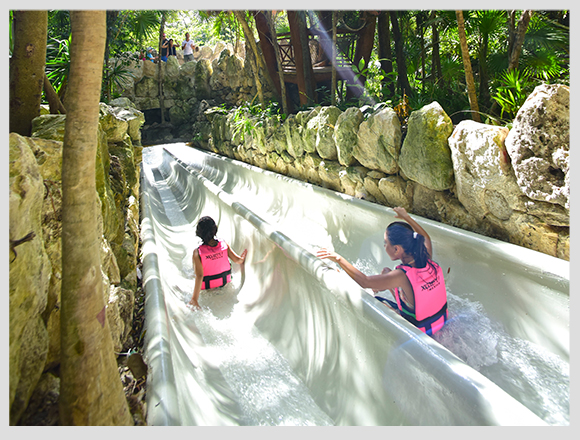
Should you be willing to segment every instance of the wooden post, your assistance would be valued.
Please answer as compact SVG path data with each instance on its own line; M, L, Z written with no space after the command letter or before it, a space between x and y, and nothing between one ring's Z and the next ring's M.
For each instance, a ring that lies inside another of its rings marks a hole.
M297 82L299 90L300 100L300 104L304 105L310 102L315 102L314 94L313 75L312 67L306 34L305 23L299 15L302 12L291 11L287 11L291 37L291 41L294 51L294 57L296 69Z

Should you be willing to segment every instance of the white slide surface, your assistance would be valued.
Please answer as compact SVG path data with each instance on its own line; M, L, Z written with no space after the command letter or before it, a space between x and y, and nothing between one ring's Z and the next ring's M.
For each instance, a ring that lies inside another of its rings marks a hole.
M450 321L434 338L424 335L330 263L314 257L319 247L333 248L367 274L379 273L383 267L394 267L383 247L384 230L395 218L391 208L356 199L178 143L144 148L141 192L143 281L146 294L145 353L149 368L147 391L148 424L159 425L569 425L569 262L413 215L432 237L435 259L443 268L448 292ZM199 312L188 308L194 284L192 252L200 243L194 232L197 222L202 215L212 216L218 225L218 237L225 239L237 253L249 249L244 267L233 264L233 282L224 288L201 292Z

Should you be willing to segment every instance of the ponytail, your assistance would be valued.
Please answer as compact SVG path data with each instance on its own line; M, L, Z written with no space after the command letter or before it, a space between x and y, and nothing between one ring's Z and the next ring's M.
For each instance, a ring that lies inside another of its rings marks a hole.
M424 268L431 257L425 245L425 237L422 235L415 232L409 224L405 222L392 222L387 228L387 235L389 242L393 245L400 245L407 254L413 257L415 263L415 267L420 268Z

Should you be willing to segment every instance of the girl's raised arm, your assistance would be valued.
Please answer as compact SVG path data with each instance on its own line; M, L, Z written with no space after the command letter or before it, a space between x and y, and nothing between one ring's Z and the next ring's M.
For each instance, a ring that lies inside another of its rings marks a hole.
M430 237L426 231L414 220L411 217L403 207L396 207L392 209L395 211L396 215L395 217L403 220L407 222L413 229L417 233L422 235L425 239L425 246L427 250L431 259L433 254L432 251L432 245Z

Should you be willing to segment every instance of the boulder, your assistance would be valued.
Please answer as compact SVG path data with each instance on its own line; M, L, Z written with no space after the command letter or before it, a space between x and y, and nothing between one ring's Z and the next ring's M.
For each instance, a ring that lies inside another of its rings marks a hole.
M66 115L48 115L42 115L33 119L32 126L31 137L55 140L63 142L64 138Z
M176 56L169 56L164 66L165 67L164 72L164 78L169 79L174 79L178 77L180 73L180 65L178 60Z
M195 94L197 99L201 100L206 99L210 99L212 90L211 91L210 81L212 74L212 70L211 61L204 59L198 61L194 72L194 76Z
M309 183L317 185L321 185L322 181L319 172L319 165L323 162L321 158L314 154L306 154L303 159L302 163L304 170L304 175Z
M23 413L43 371L58 366L60 359L60 315L59 311L62 255L61 246L61 174L65 116L46 115L35 119L33 123L35 136L45 136L49 139L37 137L28 138L10 133L10 238L16 246L10 252L10 397L10 422L15 425ZM133 300L120 303L124 297L115 290L110 298L111 287L123 283L124 288L137 288L136 267L139 233L139 211L137 198L139 190L138 162L141 156L140 149L132 144L131 121L135 120L140 127L139 112L126 112L102 105L96 159L96 187L95 198L100 207L97 220L97 233L101 240L101 269L104 295L111 321L122 323L111 328L113 340L123 342L131 322ZM117 142L108 142L103 125ZM113 248L116 243L123 252L114 253ZM119 266L116 255L126 256ZM125 134L119 133L118 126L125 127ZM111 181L115 186L116 194L112 192ZM29 234L28 240L18 242Z
M123 344L127 339L131 331L131 327L135 298L135 291L117 286L111 286L108 295L106 314L108 323L110 328L113 341L114 351L119 352L123 351Z
M143 98L158 99L159 93L159 88L157 80L148 76L144 76L135 86L135 91L136 103L138 102L137 98ZM147 107L139 106L141 110L147 109ZM156 107L159 107L158 103Z
M439 191L449 189L453 186L454 180L453 164L448 139L453 131L453 123L442 108L437 102L433 103L411 113L408 123L408 130L399 157L399 165L406 177L428 188Z
M410 212L412 212L413 195L413 184L404 180L400 177L395 175L391 175L380 179L378 183L378 188L388 206L393 207L401 206Z
M362 112L357 107L351 107L339 115L334 130L334 140L336 145L338 161L341 165L350 166L354 164L356 160L353 154L359 136L357 136L360 124L363 122L364 117Z
M148 60L144 61L143 62L142 68L143 72L143 78L152 78L157 79L158 77L158 72L159 68L158 64L155 63ZM136 81L136 85L137 84L141 81Z
M135 108L133 103L129 102L122 105L114 106L111 102L111 111L119 121L123 121L127 123L127 133L130 137L132 142L137 145L140 145L141 141L141 128L145 122L145 118L143 113Z
M9 262L9 356L9 382L10 424L16 423L24 411L43 370L48 350L48 332L41 316L47 305L47 295L51 273L51 265L43 245L41 218L41 212L44 195L44 184L35 157L30 147L31 139L12 133L9 136L9 237L10 241Z
M398 168L397 162L401 145L401 129L399 119L393 109L389 108L385 108L377 111L369 116L369 118L361 123L357 135L357 141L353 153L354 158L359 161L362 165L372 170L376 170L388 174L393 174L397 172Z
M370 171L365 175L363 183L365 190L367 194L367 199L371 201L375 201L381 204L385 205L389 204L380 190L379 185L380 180L386 177L386 175L378 171Z
M569 209L570 180L569 173L570 167L569 160L570 138L570 91L568 86L545 84L537 87L525 102L518 112L505 142L518 183L524 193L532 199L557 204Z
M336 191L341 192L342 190L342 185L340 177L341 172L345 169L336 161L328 160L324 160L319 163L318 168L318 174L320 178L320 186Z
M296 122L304 127L303 134L303 141L304 149L305 153L316 153L316 141L318 125L318 120L311 122L318 115L322 108L323 107L317 106L311 110L302 111L296 114Z
M297 115L289 115L283 125L282 124L286 137L285 143L287 151L292 157L297 158L301 157L304 153L304 146L302 138L302 135L304 128L298 121Z
M310 135L310 144L314 144L315 150L322 159L337 160L337 150L334 138L334 132L336 121L342 112L339 108L332 106L327 107L321 107L317 114L308 120L306 127Z
M524 195L519 187L507 153L504 142L509 132L508 128L482 124L474 121L466 120L458 124L449 140L454 169L457 197L470 214L481 220L491 215L502 221L508 220L514 211L524 211Z
M118 116L109 105L100 102L100 115L99 120L101 127L104 131L108 142L122 142L128 130L129 125L128 121Z
M364 182L365 177L369 170L361 166L351 166L344 169L342 169L339 173L340 180L343 192L348 195L363 199L368 199L368 193L365 187Z

